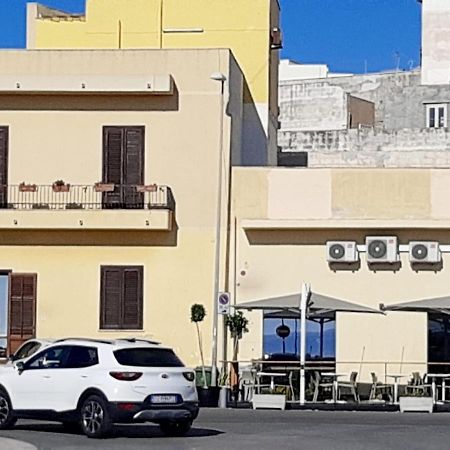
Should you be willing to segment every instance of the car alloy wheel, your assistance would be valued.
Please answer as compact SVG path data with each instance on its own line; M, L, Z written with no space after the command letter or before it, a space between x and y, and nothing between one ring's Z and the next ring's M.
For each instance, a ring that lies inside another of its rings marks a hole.
M4 391L0 391L0 429L6 429L10 428L15 424L16 420L13 415L13 413L9 399L8 395Z
M89 396L83 404L81 411L81 420L83 431L88 437L99 438L103 437L110 431L111 424L105 401L98 396Z

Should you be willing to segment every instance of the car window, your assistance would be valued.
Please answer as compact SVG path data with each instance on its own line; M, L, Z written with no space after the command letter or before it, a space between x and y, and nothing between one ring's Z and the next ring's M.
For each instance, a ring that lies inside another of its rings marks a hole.
M17 350L17 351L13 356L12 360L14 361L26 358L38 351L41 346L41 343L37 342L33 341L35 342L29 342L25 344Z
M58 347L52 347L42 351L27 362L25 366L26 370L33 369L63 368L66 361L71 347L65 346L60 346Z
M123 349L115 351L114 355L116 359L121 365L143 367L184 367L184 365L171 349L152 348L131 348L129 349Z
M98 354L97 349L93 347L77 346L71 346L69 355L67 360L65 363L64 368L80 368L89 367L98 364Z

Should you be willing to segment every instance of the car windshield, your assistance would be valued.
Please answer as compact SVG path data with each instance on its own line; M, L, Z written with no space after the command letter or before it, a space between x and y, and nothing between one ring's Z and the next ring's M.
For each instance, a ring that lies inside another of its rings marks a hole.
M119 364L127 366L148 367L184 367L183 363L182 363L172 350L159 348L131 348L114 351L114 355Z

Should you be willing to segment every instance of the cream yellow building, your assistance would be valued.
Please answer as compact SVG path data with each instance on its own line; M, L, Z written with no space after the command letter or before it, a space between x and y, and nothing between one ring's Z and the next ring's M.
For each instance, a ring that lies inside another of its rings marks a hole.
M279 4L276 0L87 0L85 15L72 15L34 3L28 4L27 23L27 49L137 49L230 48L244 75L244 121L243 145L248 149L243 156L242 165L276 165L276 135L278 127L278 50L281 45L281 35L279 25Z
M226 228L230 163L244 158L241 140L243 113L243 75L231 52L225 49L175 50L146 50L0 51L0 169L1 177L0 246L0 317L10 317L0 332L3 346L13 350L23 340L34 335L41 337L77 336L108 337L132 335L156 339L174 347L189 364L199 364L199 359L193 326L190 322L190 304L205 303L208 316L203 328L206 355L209 360L216 273L215 256L218 236L221 260L225 260ZM223 290L225 265L220 261L218 289Z
M386 305L421 299L450 295L450 207L448 201L450 181L450 170L443 169L354 169L235 168L233 174L233 245L235 249L230 270L233 277L232 285L236 303L300 292L302 282L310 283L313 291L378 309L381 302ZM360 380L370 380L370 372L375 372L382 380L386 374L402 374L408 378L413 370L426 371L430 353L445 352L445 341L436 348L428 333L433 321L423 312L388 312L384 315L371 314L337 313L335 325L335 356L328 359L335 360L337 373L349 373L354 370L360 373ZM397 236L400 261L394 264L367 265L366 236ZM249 334L243 337L240 358L247 360L260 358L263 352L263 317L260 310L248 313L251 320ZM409 246L410 241L434 241L440 244L443 263L415 265L410 263ZM328 264L327 241L356 241L360 251L358 264ZM306 347L313 359L318 356L312 343ZM449 362L448 357L442 353L440 363ZM442 364L435 371L448 370ZM448 320L445 314L436 321ZM291 340L295 332L291 325Z

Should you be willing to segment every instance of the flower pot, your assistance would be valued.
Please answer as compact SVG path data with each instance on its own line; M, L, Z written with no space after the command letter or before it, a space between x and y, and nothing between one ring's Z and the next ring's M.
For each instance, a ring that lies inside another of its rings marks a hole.
M53 184L52 186L53 192L69 192L70 190L70 184L62 184L64 185L58 184Z
M115 188L115 184L111 183L95 183L94 188L96 192L113 192Z
M252 401L253 409L277 409L284 410L286 406L286 395L278 394L253 394Z
M405 397L400 397L399 402L401 412L424 412L433 413L433 401L432 397L404 396Z
M206 388L197 385L197 390L199 401L200 407L218 407L219 398L220 392L221 387L216 387L210 386Z
M20 184L19 185L19 191L22 192L36 192L37 190L37 186L34 184L28 184L22 183Z

